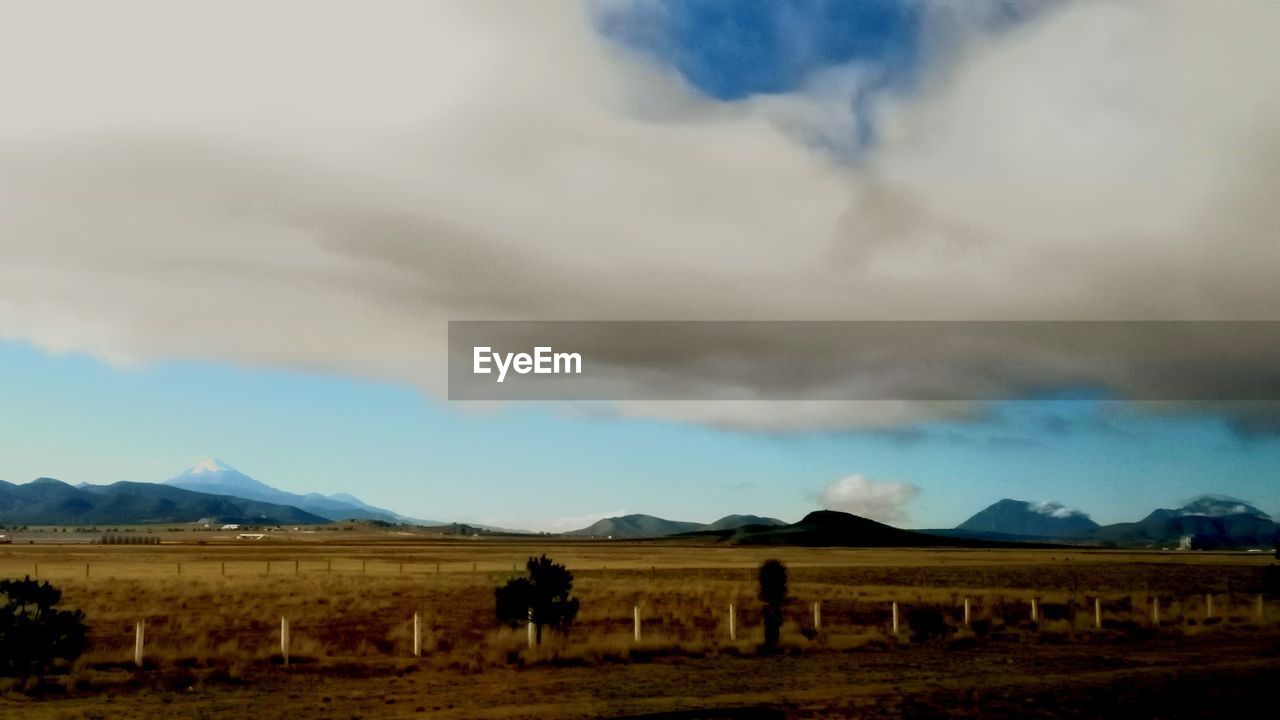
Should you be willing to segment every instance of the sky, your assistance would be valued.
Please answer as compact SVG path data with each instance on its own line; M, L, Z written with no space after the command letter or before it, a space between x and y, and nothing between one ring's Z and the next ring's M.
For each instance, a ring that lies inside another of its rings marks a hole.
M913 403L618 403L604 412L553 404L469 405L444 401L444 332L447 319L813 319L1274 320L1279 310L1280 77L1256 69L1274 66L1280 7L1266 2L751 2L604 0L595 2L221 3L216 6L156 2L15 4L0 35L0 84L8 93L0 149L0 479L19 482L46 475L77 483L164 479L211 455L285 491L348 492L406 515L534 529L575 529L603 516L641 512L690 521L746 512L794 520L824 504L910 527L951 527L1001 497L1062 502L1105 522L1132 520L1206 492L1233 495L1280 513L1280 412L1270 404L1160 408L1094 400L1030 400L985 405L960 415Z

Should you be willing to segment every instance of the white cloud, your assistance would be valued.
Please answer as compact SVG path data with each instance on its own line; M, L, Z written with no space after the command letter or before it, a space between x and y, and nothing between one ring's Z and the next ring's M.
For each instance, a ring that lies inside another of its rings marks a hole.
M0 32L0 86L7 88L0 138L0 335L53 349L87 351L121 364L190 357L342 372L444 390L443 336L446 319L1207 319L1280 317L1279 271L1280 81L1271 29L1280 24L1280 5L1269 2L1084 2L1048 10L1020 27L962 42L927 72L918 94L880 101L881 143L857 166L845 166L796 138L797 128L824 136L852 129L836 95L858 78L815 77L810 93L725 104L700 99L668 69L648 66L599 40L580 5L568 3L445 2L415 3L228 2L195 6L140 1L78 5L72 23L57 3L17 3ZM888 426L965 410L902 404L732 405L625 405L623 414L671 416L756 428Z
M824 509L843 511L882 522L891 523L901 522L907 517L906 506L919 494L919 488L910 482L872 481L859 473L832 482L821 493L818 499Z
M1032 505L1032 509L1037 513L1051 517L1060 519L1078 516L1088 517L1086 514L1078 510L1067 507L1059 503L1051 501L1043 501Z

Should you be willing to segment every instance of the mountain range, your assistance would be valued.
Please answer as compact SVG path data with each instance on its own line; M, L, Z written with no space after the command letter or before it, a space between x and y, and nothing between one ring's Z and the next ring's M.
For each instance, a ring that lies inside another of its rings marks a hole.
M165 481L164 484L198 492L231 496L268 503L290 506L331 521L355 519L424 525L443 525L440 521L425 520L412 518L366 504L350 494L323 495L318 493L297 494L280 490L250 477L218 459L210 458L199 462L184 472Z
M728 515L710 523L677 521L641 514L604 518L584 528L564 533L572 537L631 539L688 536L742 544L771 544L860 546L971 546L998 543L1050 543L1098 546L1223 548L1268 547L1280 540L1280 525L1258 507L1234 498L1206 494L1175 508L1158 508L1140 521L1101 526L1084 513L1056 503L1001 499L952 529L908 531L846 513L820 510L793 524L758 515ZM216 459L209 459L162 483L119 482L107 485L72 485L47 477L20 485L0 481L0 525L62 525L168 523L207 521L250 524L315 524L352 519L423 525L445 525L437 521L419 520L370 505L349 494L290 493L265 484Z
M153 483L119 482L108 485L88 485L74 486L52 478L40 478L20 486L0 480L0 525L80 525L158 523L184 523L210 519L222 523L271 524L311 524L328 522L324 518L291 506L257 501L231 496L198 492Z
M749 515L728 515L708 524L685 521L675 521L644 514L631 514L623 516L604 518L584 528L564 533L568 536L623 539L648 538L668 536L703 531L731 530L750 525L773 526L782 526L787 524L779 519Z
M1185 543L1195 548L1267 547L1280 540L1280 525L1255 506L1237 499L1218 495L1203 495L1173 509L1157 509L1140 521L1100 526L1085 514L1056 503L1037 503L1008 499L1001 500L976 514L952 530L934 530L929 532L951 536L1003 540L1018 538L1088 544L1121 545L1131 547L1178 547Z

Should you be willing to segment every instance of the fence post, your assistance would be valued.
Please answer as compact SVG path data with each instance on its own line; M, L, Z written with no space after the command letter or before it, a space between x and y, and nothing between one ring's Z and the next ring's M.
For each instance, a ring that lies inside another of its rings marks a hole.
M1158 628L1160 625L1160 600L1158 596L1154 596L1152 599L1152 622L1154 626Z
M963 621L965 626L968 627L971 623L971 608L970 599L966 596L963 601Z
M736 641L736 614L734 604L729 604L729 636L731 641Z
M814 630L817 631L821 629L821 605L820 601L814 601L812 608L813 614Z
M413 655L416 657L420 657L421 653L421 640L420 617L420 612L414 612L413 617Z
M221 574L224 578L226 574L225 561L221 563Z
M144 658L144 620L137 620L135 626L135 636L134 663L137 668L142 669Z
M287 618L282 615L280 626L280 648L284 666L288 668L289 662L289 654L290 640L289 623Z
M1101 629L1102 625L1102 616L1101 601L1100 597L1095 597L1094 609L1095 621L1095 629Z
M1038 598L1033 597L1031 600L1031 622L1038 622L1039 618L1039 613Z
M892 633L896 638L899 634L900 624L899 606L897 601L892 601Z
M641 640L641 625L640 610L638 605L633 607L634 627L634 639L638 644Z
M536 632L533 609L529 607L528 612L527 635L528 648L532 649L535 647L536 641Z
M86 578L90 577L90 563L86 562L85 567L85 576Z
M299 575L300 573L300 562L297 560L295 560L295 576Z

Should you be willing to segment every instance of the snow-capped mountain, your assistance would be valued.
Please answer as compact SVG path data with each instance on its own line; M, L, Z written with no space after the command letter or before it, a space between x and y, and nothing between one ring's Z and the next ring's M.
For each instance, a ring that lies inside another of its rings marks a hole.
M331 520L357 519L429 525L444 524L434 521L410 518L388 510L369 505L346 493L328 496L317 493L299 494L280 490L250 477L215 457L200 461L182 473L164 482L164 484L204 493L233 496L251 500L291 506Z
M979 512L960 525L955 529L972 532L1053 538L1086 537L1100 526L1086 514L1055 502L1031 502L1009 499L1003 499Z
M1270 516L1256 507L1242 500L1222 495L1203 495L1186 503L1181 507L1169 512L1182 516L1224 517L1236 515L1246 515L1258 518L1270 520Z

